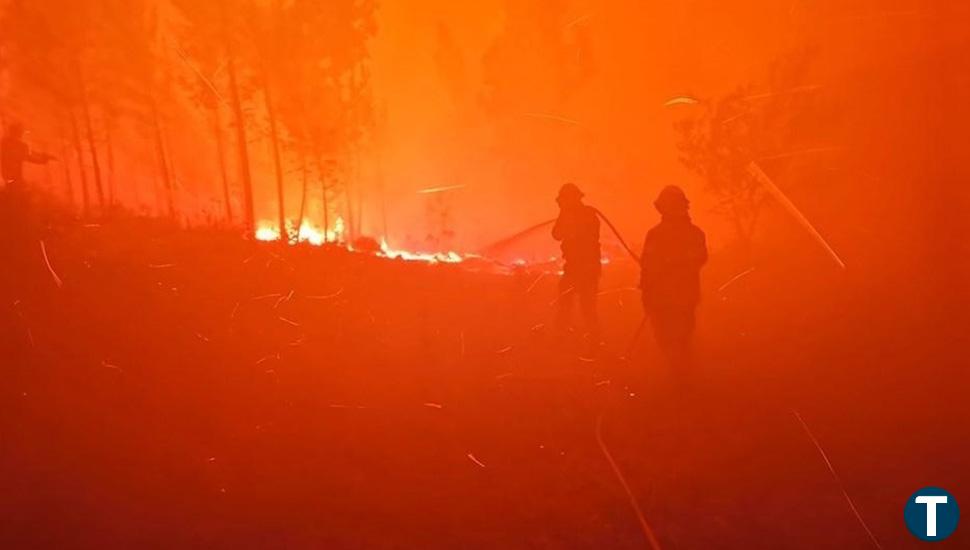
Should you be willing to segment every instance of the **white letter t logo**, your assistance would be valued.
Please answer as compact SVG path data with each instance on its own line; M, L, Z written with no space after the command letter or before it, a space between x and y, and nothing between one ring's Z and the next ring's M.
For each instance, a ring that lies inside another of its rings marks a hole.
M927 504L927 510L926 514L927 522L927 537L933 537L937 536L937 516L936 505L947 503L947 496L919 496L914 499L917 504Z

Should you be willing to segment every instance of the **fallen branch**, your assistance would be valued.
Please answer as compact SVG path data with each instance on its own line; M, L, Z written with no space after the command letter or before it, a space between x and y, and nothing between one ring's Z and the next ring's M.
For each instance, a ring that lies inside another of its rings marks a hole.
M622 472L606 446L602 437L602 425L605 414L604 410L597 419L595 434L598 444L602 452L627 495L631 506L633 508L645 537L652 550L660 550L661 547L652 529L645 519L639 504L634 495Z
M534 280L526 290L526 294L530 294L541 280L548 274L547 272L543 272Z
M331 294L321 295L313 295L305 296L304 299L317 300L325 300L334 298L340 295L344 292L344 288L342 288Z
M725 289L738 280L746 276L754 271L756 267L752 267L734 276L725 283L718 288L717 291L718 293L722 293Z
M801 211L784 192L782 192L760 167L758 164L753 161L748 164L748 170L749 174L762 184L789 212L827 252L835 262L841 269L845 269L846 265L836 252L815 227Z
M58 288L63 288L63 282L53 268L50 261L46 248L45 244L43 240L40 241L40 246L42 253L46 266L54 281Z
M799 422L819 453L823 459L829 471L839 487L850 509L864 529L872 543L877 549L881 550L881 546L873 533L863 519L851 498L846 491L840 478L826 454L816 438L798 412L793 409L791 412Z

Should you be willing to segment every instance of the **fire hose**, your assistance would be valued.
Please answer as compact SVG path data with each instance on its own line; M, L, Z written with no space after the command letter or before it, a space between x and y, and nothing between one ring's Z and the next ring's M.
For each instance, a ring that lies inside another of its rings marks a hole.
M633 491L605 443L602 434L602 427L608 408L606 406L597 418L595 431L596 439L602 453L606 459L628 498L631 508L636 516L642 532L651 550L661 550L661 546L654 531L646 519ZM596 213L610 229L632 259L639 264L641 259L630 247L607 217L599 209L593 209ZM628 358L640 336L647 322L647 316L644 315L633 336L622 358Z
M555 223L556 219L551 219L533 225L508 237L495 242L483 248L481 252L485 253L503 248L519 239L523 238L542 228ZM640 264L640 258L628 244L611 221L606 216L601 210L593 209L597 215L609 228L627 253L636 263ZM646 324L647 320L645 315L634 334L622 357L628 358L637 342Z
M599 210L594 208L594 210L599 217L601 219L606 223L620 243L633 260L639 264L641 260L639 256L635 253L623 238L617 229L605 215Z
M632 509L637 518L639 526L651 550L660 550L661 546L653 530L647 521L633 491L605 443L602 434L602 427L607 410L604 408L597 418L595 433L597 442L613 473L616 477L627 496ZM553 224L557 220L553 219L533 225L526 229L486 247L485 251L499 249L543 227ZM594 212L610 229L632 259L639 264L641 259L632 249L609 219L599 210L594 208ZM645 314L633 336L622 358L628 358L640 336L647 322L647 318Z
M633 260L639 264L641 259L631 248L622 237L617 229L603 213L597 209L593 209L597 214L607 225ZM629 358L645 327L648 319L646 315L644 315L623 355L621 357L627 359Z
M510 236L490 244L482 249L482 253L502 248L542 228L555 223L557 219L551 219L533 225ZM632 259L638 263L640 262L640 258L625 241L611 221L610 221L600 210L593 208L594 211L600 219L604 221Z

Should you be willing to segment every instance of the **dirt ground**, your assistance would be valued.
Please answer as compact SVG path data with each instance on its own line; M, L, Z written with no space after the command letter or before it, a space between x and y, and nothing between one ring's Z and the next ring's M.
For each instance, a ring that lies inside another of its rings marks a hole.
M694 371L668 372L646 331L629 359L622 357L640 320L635 267L619 260L606 268L600 305L607 347L595 360L580 356L578 342L558 342L549 331L556 279L525 268L511 274L473 272L461 266L414 264L331 250L254 244L219 231L182 231L131 219L93 226L69 225L43 235L47 258L63 285L58 287L35 240L9 236L3 273L0 489L0 546L12 548L648 548L637 514L605 453L612 457L662 548L875 548L919 548L902 521L903 503L914 490L931 484L970 497L970 409L966 404L966 330L942 301L896 285L816 267L817 258L768 263L722 288L743 267L716 254L704 272L705 298L700 314ZM970 546L967 529L959 529L941 548Z

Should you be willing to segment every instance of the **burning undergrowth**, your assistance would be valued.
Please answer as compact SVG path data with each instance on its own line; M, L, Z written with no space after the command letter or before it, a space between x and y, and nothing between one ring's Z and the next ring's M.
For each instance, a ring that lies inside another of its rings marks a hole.
M385 236L379 242L369 237L358 237L352 241L348 238L342 218L337 217L333 228L324 229L307 220L303 221L297 229L292 222L286 221L287 243L291 245L306 244L314 246L332 245L345 248L350 251L373 254L391 259L401 259L407 261L421 261L431 263L460 263L466 259L482 257L478 255L453 251L435 252L412 251L394 248L389 245ZM280 242L281 234L279 227L268 221L259 222L254 234L255 240L269 242Z
M331 228L326 229L306 219L298 227L291 219L286 222L287 245L340 249L356 254L369 255L386 259L429 264L450 264L458 266L467 271L509 275L517 273L535 273L543 275L560 275L560 258L556 255L532 254L509 255L507 238L478 252L447 250L434 251L412 250L391 245L386 236L378 239L367 236L350 237L342 218L337 217ZM281 241L281 234L277 221L262 220L258 223L253 235L256 241L277 244ZM603 244L603 266L613 263L611 258L627 259L626 253L619 242L607 239ZM538 227L545 227L549 223L542 223ZM534 228L530 228L527 232L533 232Z
M332 228L323 228L308 220L304 220L297 228L294 222L288 220L286 226L286 243L290 246L304 246L339 248L354 253L370 255L388 259L431 264L456 264L470 271L483 271L501 274L509 274L524 269L553 272L557 270L558 257L552 256L543 261L529 261L519 258L507 261L474 252L409 250L391 245L386 237L381 237L379 241L371 237L362 236L351 239L341 218L337 217ZM278 223L264 220L258 223L254 235L255 240L268 243L278 243L282 240Z

